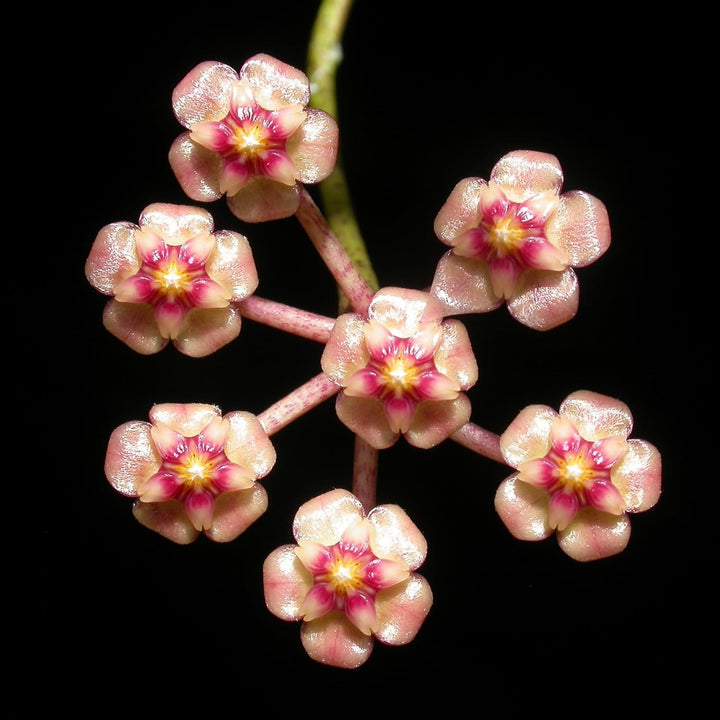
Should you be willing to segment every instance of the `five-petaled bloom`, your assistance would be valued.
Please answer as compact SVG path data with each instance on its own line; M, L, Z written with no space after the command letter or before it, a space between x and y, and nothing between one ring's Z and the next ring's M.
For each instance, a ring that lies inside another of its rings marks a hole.
M206 356L235 339L241 328L241 314L234 304L252 294L258 286L258 277L250 246L244 235L226 230L214 232L213 217L205 209L157 202L144 209L137 224L117 221L102 228L95 239L85 266L86 277L98 291L114 297L104 306L103 323L110 332L140 354L152 354L161 350L171 341L180 352L193 357Z
M173 91L172 104L176 118L187 130L174 140L169 153L170 164L185 193L195 201L213 202L225 194L230 211L245 222L259 222L289 217L297 210L300 199L299 184L315 184L327 178L334 169L337 157L338 125L325 111L307 106L310 99L310 83L304 72L266 54L257 54L246 61L238 71L221 62L205 61L191 70Z
M574 191L561 194L564 177L557 157L546 153L518 150L506 154L493 167L488 181L475 176L459 181L436 217L435 232L441 241L453 248L440 258L430 291L446 305L448 315L492 311L505 302L511 315L526 326L545 331L566 322L576 316L579 300L579 284L574 268L588 266L609 248L611 236L607 210L602 202L586 192Z
M136 498L132 513L141 524L178 544L190 544L202 533L215 542L228 542L235 538L267 510L267 492L257 481L269 473L276 460L275 450L259 420L249 412L235 411L222 416L218 407L205 404L166 403L153 406L149 414L150 422L130 421L114 429L109 441L105 461L105 473L110 484L121 494Z
M415 571L426 559L427 545L424 536L401 508L392 504L376 506L366 514L360 501L347 490L335 489L312 499L300 507L294 519L293 532L297 545L289 544L279 547L267 557L263 566L264 595L268 609L279 618L289 621L302 621L301 640L308 655L318 662L347 669L356 668L363 664L371 654L375 638L385 644L396 646L408 644L416 635L432 606L433 597L428 581Z
M589 391L576 391L562 402L558 412L546 405L531 405L522 410L499 439L504 460L517 471L501 483L495 497L496 510L511 533L520 540L542 540L556 532L560 546L567 555L579 561L588 561L615 555L627 546L631 529L628 514L648 510L658 502L661 491L661 457L659 451L647 441L629 438L634 421L628 407L619 400Z
M402 433L411 445L428 449L444 440L469 421L471 406L465 391L474 385L478 377L478 368L467 331L458 320L444 320L441 304L427 292L392 287L379 290L372 299L366 317L356 313L343 314L337 320L321 359L321 365L325 375L344 388L336 400L337 415L344 424L373 447L380 449L392 446Z

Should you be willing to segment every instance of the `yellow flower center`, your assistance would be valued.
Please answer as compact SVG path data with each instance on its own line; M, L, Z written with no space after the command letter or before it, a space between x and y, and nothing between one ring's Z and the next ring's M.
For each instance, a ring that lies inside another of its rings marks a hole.
M488 228L489 234L489 240L499 256L512 254L528 233L516 220L514 216L508 216L497 222Z
M596 471L587 464L581 456L572 456L561 460L558 464L558 483L569 489L577 492L583 490L597 475Z
M254 155L266 149L269 144L267 141L267 133L260 123L246 123L234 127L234 143L238 153L246 155Z
M187 489L210 486L211 474L214 464L196 454L195 452L190 452L178 470L178 475Z
M155 277L158 283L158 289L165 294L180 293L184 292L185 285L189 282L189 274L180 268L176 261L172 260L163 268L155 271Z
M387 388L398 394L405 392L411 389L417 383L418 369L415 360L402 354L398 354L387 359L386 363L381 372L386 382Z
M362 585L359 575L359 562L338 557L334 560L327 574L327 580L330 584L334 592L338 594L344 594L351 589L356 589Z

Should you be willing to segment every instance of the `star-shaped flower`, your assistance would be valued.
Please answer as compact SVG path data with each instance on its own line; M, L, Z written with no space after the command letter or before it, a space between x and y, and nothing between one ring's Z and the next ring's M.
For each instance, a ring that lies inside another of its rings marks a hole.
M601 201L586 192L574 191L560 194L564 178L558 159L546 153L518 150L506 154L493 167L488 181L477 177L465 178L458 183L436 217L435 232L441 241L452 247L438 263L430 291L444 303L448 315L491 311L506 302L510 314L521 323L537 330L548 330L572 319L578 310L579 286L574 268L587 266L599 258L609 247L611 238L607 210Z
M555 532L562 550L577 561L589 561L617 554L628 545L631 527L628 515L648 510L658 502L661 490L661 455L647 440L628 439L634 423L629 408L619 400L590 391L576 391L564 400L558 412L545 405L531 405L521 411L500 438L500 448L506 463L517 470L501 483L495 497L495 509L512 534L521 540L543 540Z
M238 71L221 62L207 61L199 64L176 86L172 98L173 109L177 119L187 130L173 142L169 155L170 164L184 191L194 201L213 202L225 194L230 211L245 222L258 222L290 217L300 203L299 184L315 184L327 178L334 169L337 157L338 127L334 119L323 110L307 106L311 96L309 80L303 72L266 54L258 54L247 60Z
M416 635L432 606L433 596L427 579L415 572L424 562L428 550L425 538L403 510L398 505L379 505L366 514L360 501L347 490L336 489L314 498L299 508L293 523L293 533L297 543L280 546L266 558L263 568L264 591L267 607L275 616L288 621L302 621L301 640L308 655L318 662L343 668L357 668L367 660L374 646L374 638L385 644L397 646L409 643Z
M179 205L156 203L144 208L138 224L127 222L112 223L102 228L95 239L85 266L86 277L98 291L114 297L104 306L103 323L110 332L138 353L147 354L159 352L171 341L180 352L194 357L207 356L236 338L241 329L241 314L233 304L250 296L258 286L258 277L250 246L244 235L230 231L214 231L213 217L204 209Z
M336 402L336 411L341 421L373 447L380 449L394 444L401 433L415 447L429 448L444 440L469 420L471 407L465 391L477 381L478 369L467 331L460 321L443 319L441 306L427 292L398 288L383 288L375 294L369 306L367 317L354 313L342 314L336 322L321 359L322 369L329 378L344 388Z
M202 533L215 542L226 542L234 539L266 511L267 493L257 480L268 474L274 465L276 457L275 450L258 419L249 412L235 411L222 416L219 408L211 405L167 403L153 406L149 415L150 422L130 421L118 427L111 435L106 453L105 470L108 481L121 494L136 498L132 513L140 523L178 544L191 543Z

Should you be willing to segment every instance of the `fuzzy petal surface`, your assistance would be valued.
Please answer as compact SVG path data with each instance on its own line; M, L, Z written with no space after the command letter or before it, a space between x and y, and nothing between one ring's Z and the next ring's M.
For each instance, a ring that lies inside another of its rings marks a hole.
M427 542L424 536L406 513L400 506L393 504L378 505L369 512L368 517L370 529L370 547L373 553L379 558L401 562L413 570L421 566L425 560L427 553Z
M619 463L613 468L611 476L612 482L618 489L623 497L627 512L642 512L651 508L659 501L661 493L661 480L662 470L661 455L657 448L647 441L636 439L629 439L627 445L627 452Z
M573 269L569 267L562 272L532 270L527 271L519 283L514 296L507 301L507 307L512 317L522 324L539 331L546 331L565 323L575 317L579 304L579 285L577 277Z
M323 111L315 108L307 108L305 121L298 130L289 139L286 145L286 149L296 168L299 181L306 184L316 184L327 178L333 171L336 165L339 134L338 124L330 115Z
M154 309L149 305L130 303L122 303L113 299L106 304L103 313L103 325L110 333L123 342L136 352L145 355L155 354L164 348L169 342L168 338L162 336L156 322Z
M177 137L172 143L168 157L171 168L175 176L186 195L193 200L201 202L212 202L223 196L220 190L220 178L223 165L223 160L220 155L192 141L188 131Z
M126 222L116 222L104 226L98 233L93 243L85 265L86 278L95 289L106 295L112 295L116 285L123 280L137 273L140 268L140 258L137 252L135 238L139 228L135 223Z
M514 202L522 202L529 198L548 191L558 194L562 188L564 178L559 161L554 155L542 152L523 150L517 150L506 154L496 163L491 172L489 179L497 183L507 198Z
M433 604L433 595L428 581L421 575L414 573L405 582L383 590L378 593L375 600L378 627L375 633L375 637L385 644L396 646L404 645L413 640L426 618Z
M349 491L342 489L335 489L316 497L305 503L298 509L293 522L293 535L298 543L307 540L329 546L333 545L339 541L346 530L365 516L363 507L359 500Z
M205 534L209 539L220 543L229 542L237 538L241 534L253 523L264 514L268 506L268 498L266 490L259 483L255 483L252 488L229 493L223 493L216 498L211 527L205 530Z
M368 309L368 317L377 321L398 338L409 338L418 332L420 323L427 322L440 321L443 316L443 308L433 296L424 291L394 287L385 287L375 293Z
M302 617L300 609L308 592L313 585L313 580L312 576L295 553L296 546L292 544L287 544L277 548L268 555L263 564L263 583L265 603L269 611L282 620L291 621L299 621Z
M399 439L399 434L391 429L382 403L375 398L366 398L352 397L341 392L337 397L335 406L338 418L352 431L360 436L372 447L378 449L384 449L393 445Z
M427 449L435 446L446 439L457 430L469 421L471 413L471 403L467 394L461 393L455 400L439 401L423 401L417 405L412 421L405 435L406 440L412 445L423 449Z
M591 391L582 390L571 393L560 405L559 412L570 420L583 438L592 442L606 438L617 437L627 438L632 430L633 424L633 418L629 407L623 402L617 399Z
M345 615L338 612L332 612L312 621L303 623L301 631L301 641L304 648L310 658L323 664L346 669L354 669L361 666L370 657L374 644L373 637L364 634L348 620Z
M545 456L550 448L550 442L551 430L554 422L559 416L555 410L547 405L535 404L523 408L500 437L500 450L507 464L514 468L529 460Z
M442 323L442 337L434 356L434 362L439 372L456 381L464 391L470 388L477 382L479 372L474 352L468 332L464 324L457 320L449 319Z
M217 406L203 403L159 403L152 407L149 414L150 421L154 424L161 424L166 425L175 432L186 437L193 437L198 435L212 422L221 416L221 411Z
M502 304L503 298L496 295L493 289L488 264L484 259L459 256L450 250L441 257L436 267L430 291L444 307L445 314L452 315L488 312L497 308Z
M501 482L496 493L494 502L496 510L500 518L512 535L519 540L530 541L538 541L549 537L554 531L548 520L549 514L548 505L549 497L547 492L522 482L518 478L516 473Z
M213 309L201 308L194 308L186 316L182 331L177 336L174 340L175 347L182 353L191 357L204 357L213 353L238 337L241 328L242 318L239 309L233 306L222 308Z
M161 238L167 245L178 246L193 241L190 245L205 258L212 247L212 242L209 236L214 227L214 222L210 213L205 209L192 206L166 203L154 203L149 205L142 211L139 222L143 230L149 230Z
M365 322L361 315L349 313L338 316L321 357L321 367L326 376L335 383L344 386L347 379L356 372L367 365L370 358L365 342L364 328Z
M229 460L252 471L256 478L266 477L276 462L276 451L270 439L256 416L246 411L234 411L227 414L225 418L229 425L229 431L225 446L225 453Z
M562 550L573 559L582 562L586 562L608 557L620 553L628 544L630 537L631 529L630 522L626 514L618 516L600 512L587 506L579 512L572 523L564 531L558 532L558 542Z
M575 267L583 267L589 265L603 255L611 244L611 232L607 209L599 199L582 191L571 191L561 195L558 209L547 225L546 231L551 241L565 249L569 257L569 264Z
M472 228L477 227L479 220L478 208L480 203L482 188L487 186L487 181L478 177L471 177L461 180L456 184L434 220L434 232L443 243L453 246L456 239Z
M238 79L238 72L226 64L214 61L205 61L196 66L177 84L172 93L172 107L176 118L184 127L189 128L196 123L203 121L217 121L223 119L229 111L233 88Z
M227 197L227 203L230 210L239 219L249 223L257 223L286 218L292 216L298 208L300 201L299 189L297 185L290 187L263 177L254 177L242 190L235 195Z
M134 497L138 496L141 486L158 471L161 465L161 458L156 449L151 434L151 424L140 421L130 421L118 427L112 432L109 440L104 463L104 471L109 482L114 489L124 495Z
M310 99L310 85L307 76L300 70L283 62L276 58L264 53L259 53L248 59L242 66L238 74L249 82L256 100L264 109L275 110L296 104L307 105Z
M193 526L182 503L176 500L159 503L146 503L136 500L132 510L134 516L141 525L180 545L186 545L195 541L201 535Z

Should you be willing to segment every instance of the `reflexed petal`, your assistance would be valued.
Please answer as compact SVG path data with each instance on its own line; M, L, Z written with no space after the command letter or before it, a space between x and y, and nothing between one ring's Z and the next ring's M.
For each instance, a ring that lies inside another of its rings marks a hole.
M359 314L346 313L339 316L335 322L329 339L325 346L321 358L321 367L326 376L334 382L340 385L344 385L347 378L361 368L366 367L370 358L366 345L365 330L367 324Z
M310 99L310 87L308 78L302 71L279 60L267 54L259 53L250 58L240 67L239 75L241 79L246 79L252 88L255 99L264 108L273 110L298 104L305 107Z
M612 468L611 477L612 481L622 495L628 512L642 512L654 506L659 500L661 493L661 483L662 467L661 456L656 447L647 441L636 439L629 439L627 446L627 451L620 462Z
M423 291L394 287L385 287L376 292L368 308L368 318L376 320L382 325L393 335L399 338L408 338L418 332L421 323L431 320L440 319L442 313L437 308L430 308L431 318L428 313L428 305L437 302L429 293Z
M192 206L167 203L153 203L144 209L140 218L140 225L145 229L155 233L169 246L181 246L196 237L209 235L213 229L214 221L209 212L203 208Z
M177 462L188 452L188 444L185 436L180 434L170 427L161 422L155 422L150 431L154 443L158 451L164 459L173 462Z
M598 510L615 515L619 515L625 511L625 504L622 496L618 490L611 482L603 481L595 481L587 490L588 502Z
M264 177L255 177L242 190L227 198L228 207L234 215L245 222L252 223L263 222L290 217L295 213L300 203L299 190L297 184L290 186L285 185Z
M531 541L543 540L552 534L553 530L548 521L548 508L549 496L547 492L520 481L516 473L504 480L499 486L495 496L495 508L500 518L514 537L520 540Z
M377 559L367 564L364 568L364 579L373 587L377 589L390 587L407 579L410 573L408 566L403 562L398 562L389 560Z
M267 511L268 501L267 492L257 481L250 489L220 494L216 499L211 528L205 530L205 535L211 540L218 542L228 542L234 540Z
M220 198L223 194L220 190L220 175L223 168L224 162L221 156L190 140L189 133L183 133L172 143L168 157L170 165L183 191L193 200L201 202L211 202Z
M489 180L497 183L508 198L514 202L522 202L532 197L548 191L558 194L562 187L564 178L559 161L555 156L541 152L522 150L517 150L506 154L496 163L490 174Z
M375 605L378 621L378 627L374 636L380 641L388 645L397 646L405 645L414 639L425 620L433 604L433 595L428 581L422 576L418 574L412 574L405 582L379 592L375 599Z
M407 431L410 425L416 406L416 402L411 398L405 395L398 397L390 397L384 401L384 407L390 429L395 433L403 433Z
M542 458L536 458L522 463L517 466L519 480L540 488L549 489L557 480L557 465L547 458Z
M139 497L142 502L160 502L169 500L174 497L176 490L181 484L180 480L177 473L169 471L161 471L149 478L146 482L141 485Z
M626 513L618 516L608 514L586 507L579 512L574 522L564 531L558 533L558 541L561 548L566 554L577 561L585 562L612 556L624 550L629 541L631 530L630 522Z
M526 272L521 279L513 297L507 300L507 306L511 316L521 323L535 330L544 331L557 327L575 317L579 303L579 286L576 274L570 267L561 272L534 270Z
M230 197L234 196L247 185L254 174L252 167L242 155L224 162L219 177L219 191L226 194Z
M185 127L190 127L201 121L219 120L227 116L234 87L238 79L238 74L231 66L215 61L206 61L195 66L178 84L172 92L172 107L177 120Z
M144 273L132 276L119 282L114 289L114 294L115 298L118 302L139 303L148 303L152 297L157 288L156 281L149 275Z
M544 457L550 449L550 435L553 424L558 417L558 413L548 405L535 404L523 408L500 437L500 448L503 456L508 465L516 468L522 463L532 458Z
M223 230L215 232L215 251L210 257L206 265L206 271L209 276L230 290L232 299L236 301L244 299L251 295L258 287L258 276L250 244L245 236L236 232Z
M382 449L392 446L399 439L399 434L391 429L382 403L374 398L356 398L347 395L343 392L338 395L336 401L336 412L339 418L350 430L359 435L373 448Z
M311 575L304 567L295 553L295 545L287 544L277 548L267 556L263 564L263 587L265 602L269 611L282 620L297 621L301 619L300 607L306 595L313 583Z
M118 222L106 225L98 233L93 243L85 265L85 275L92 286L103 294L110 295L118 282L127 277L136 273L140 267L140 260L137 250L135 239L136 234L139 230L138 226L129 222Z
M225 122L201 122L191 126L191 131L189 136L192 141L198 143L211 151L219 153L223 153L233 147L234 137L232 130Z
M489 267L484 260L459 256L452 251L448 251L441 258L437 264L430 292L445 306L447 315L489 312L502 305L502 299L494 293L490 279Z
M374 644L373 636L363 635L348 619L344 613L332 612L311 622L303 622L301 630L301 641L304 648L310 658L322 664L347 669L355 669L367 661L371 654Z
M452 400L458 396L460 389L459 383L434 370L430 370L423 373L419 376L416 388L423 398L430 401Z
M193 357L203 357L209 355L238 337L241 328L242 318L240 311L232 305L224 308L196 308L187 313L184 325L174 340L175 347L184 354Z
M133 515L143 526L180 545L186 545L196 540L200 533L193 526L182 503L175 500L159 503L147 503L137 500L133 506Z
M305 184L313 184L318 183L327 178L334 171L337 159L339 132L337 123L329 114L316 108L307 108L305 121L300 127L288 140L286 144L286 149L296 168L298 181Z
M598 393L582 390L570 394L563 402L560 407L559 412L569 418L584 438L592 442L602 439L615 436L628 438L633 426L633 419L629 407L620 400Z
M276 458L276 451L271 441L257 417L251 413L244 411L235 411L227 414L225 418L229 426L229 430L225 445L225 454L232 462L247 468L253 472L256 478L261 478L267 475L275 464Z
M359 370L349 377L345 382L344 392L349 396L369 398L370 397L376 397L379 391L386 383L382 374L375 370L370 368L364 368Z
M338 542L346 530L365 516L364 508L358 499L349 491L341 489L335 489L314 498L300 506L293 521L293 534L297 542L309 540L320 543L326 546L331 546Z
M461 389L466 390L473 386L478 380L478 367L471 341L467 330L464 324L458 320L449 319L442 322L442 338L434 356L434 363L438 370L448 377L457 380Z
M186 311L184 307L176 302L168 300L159 304L155 309L155 316L161 336L172 339L176 337L182 329L186 318Z
M423 534L400 506L393 504L378 505L371 510L368 516L370 532L370 547L373 553L379 558L400 562L414 570L422 565L427 555L427 542Z
M116 491L128 496L137 496L144 482L160 468L162 462L150 432L151 426L148 422L132 421L119 426L110 434L104 464L104 471L109 482Z
M375 609L374 600L365 593L361 592L349 592L345 601L345 611L350 621L364 634L370 636L377 628L377 618Z
M568 252L570 264L575 267L585 267L601 257L611 244L611 231L606 207L600 200L589 194L581 191L571 191L560 196L560 203L557 213L551 218L546 230L549 238Z
M226 463L216 468L213 475L213 482L221 492L230 492L247 489L251 488L254 484L255 479L252 473L245 468L233 463Z
M233 295L221 285L208 277L200 277L193 280L187 294L196 307L207 308L220 308L227 307Z
M311 621L322 616L335 609L335 595L328 583L315 583L310 589L302 602L299 613L305 621Z
M185 499L185 507L189 517L195 529L199 531L209 528L212 522L214 505L214 498L210 493L201 491L191 492Z
M149 415L151 422L155 424L168 426L177 433L186 437L193 437L198 435L212 422L222 414L218 406L202 403L160 403L152 406Z
M479 205L482 189L488 184L484 179L477 177L471 177L460 180L454 187L450 195L436 216L434 223L434 231L438 238L447 245L454 245L458 237L471 228L477 227L480 219L479 214Z
M328 571L333 558L332 554L328 548L323 544L307 540L303 540L295 549L295 553L308 571L315 575L324 573Z
M471 413L471 403L466 393L461 393L454 400L438 401L421 401L417 406L410 426L405 435L407 442L418 448L428 449L445 440L457 430L469 421Z
M551 494L548 508L549 514L548 521L550 526L563 531L572 521L578 512L579 506L579 501L576 492L569 492L559 491Z

